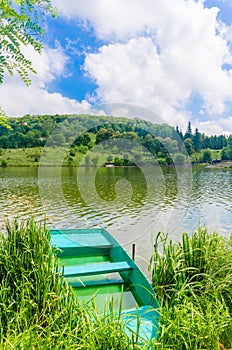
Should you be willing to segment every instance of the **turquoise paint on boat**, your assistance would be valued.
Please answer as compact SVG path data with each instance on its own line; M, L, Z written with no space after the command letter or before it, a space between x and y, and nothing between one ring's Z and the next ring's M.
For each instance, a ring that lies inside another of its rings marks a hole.
M138 342L141 344L150 344L150 348L155 348L151 345L157 338L159 330L159 302L155 293L150 283L136 264L114 238L105 229L99 228L93 228L89 229L71 229L51 230L51 244L60 249L58 254L62 271L69 284L73 287L75 291L81 299L89 300L95 297L96 303L98 308L103 310L107 302L112 302L116 312L120 312L121 317L125 324L125 330L129 337L134 333L134 337L138 336Z

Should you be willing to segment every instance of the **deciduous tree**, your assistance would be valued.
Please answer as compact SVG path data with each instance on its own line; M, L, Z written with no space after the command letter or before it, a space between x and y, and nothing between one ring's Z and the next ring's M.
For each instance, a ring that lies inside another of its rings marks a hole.
M202 161L207 163L211 163L212 161L212 155L210 151L211 150L205 150L203 154Z
M47 14L55 15L55 11L52 6L51 0L1 0L0 3L0 85L3 81L7 71L12 76L16 71L27 86L32 82L29 77L29 73L31 72L35 73L32 63L23 52L23 46L27 46L30 45L35 51L40 52L42 48L41 39L44 32L42 26L43 20ZM0 121L1 125L7 126L6 121L0 110Z

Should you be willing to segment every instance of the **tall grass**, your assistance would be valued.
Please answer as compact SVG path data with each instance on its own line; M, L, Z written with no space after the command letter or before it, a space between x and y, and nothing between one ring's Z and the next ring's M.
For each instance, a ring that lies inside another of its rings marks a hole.
M16 222L7 225L7 236L0 235L0 349L44 349L123 350L138 349L142 348L136 341L128 338L124 331L124 325L119 314L115 314L110 306L103 314L97 310L94 300L90 303L81 302L63 277L59 274L56 253L50 244L50 232L42 225L36 225L33 219L21 224ZM184 233L180 243L169 241L167 236L158 233L150 263L152 271L152 283L162 304L160 310L161 316L159 339L154 342L154 349L161 350L173 349L182 350L193 350L198 349L217 350L232 349L232 240L220 236L216 233L210 233L204 228L200 228L190 236ZM153 349L148 345L143 345L142 349Z
M20 225L16 222L7 225L7 236L0 235L0 349L13 349L97 349L101 350L116 349L123 350L136 348L140 349L137 345L132 343L126 335L123 328L123 324L120 317L113 312L100 313L95 307L94 302L86 304L80 302L73 290L59 274L57 261L50 243L50 234L43 225L39 226L32 219Z
M154 251L150 262L150 266L152 270L152 283L161 301L161 323L159 339L156 345L156 349L192 349L206 349L210 350L219 349L232 349L232 243L231 239L224 238L215 233L209 233L206 228L199 227L198 231L189 236L184 233L180 243L168 241L168 237L158 233L154 247Z

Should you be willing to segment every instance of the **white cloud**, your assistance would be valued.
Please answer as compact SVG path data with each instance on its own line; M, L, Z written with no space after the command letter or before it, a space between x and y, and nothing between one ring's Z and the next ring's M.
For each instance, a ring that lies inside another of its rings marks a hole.
M105 102L128 102L138 104L150 108L164 116L170 114L169 119L173 119L173 114L177 115L177 110L183 113L192 93L198 93L204 101L202 108L208 116L223 115L226 108L226 102L232 100L232 75L223 65L232 63L232 56L228 43L231 39L231 28L220 22L217 17L219 9L215 7L209 9L204 6L204 1L184 0L116 0L84 0L70 0L68 5L60 0L53 0L60 10L61 14L68 18L78 18L89 22L93 27L97 36L107 42L97 53L87 55L85 64L85 68L88 73L97 83L99 87L97 91L98 97Z
M58 7L60 14L69 19L72 19L78 17L83 20L89 22L94 28L96 33L99 38L112 38L124 40L126 38L133 37L142 31L146 30L147 26L152 24L154 14L160 6L160 2L149 0L103 0L91 1L93 0L69 0L68 4L62 0L52 0L53 4Z
M232 115L226 101L232 101L232 71L226 66L232 64L231 46L232 42L232 28L218 19L218 8L205 8L205 0L95 0L71 0L67 1L59 0L51 0L59 9L60 15L66 18L83 21L83 25L92 26L97 37L105 40L105 45L101 47L97 53L87 53L84 67L87 73L98 85L95 98L105 103L119 102L135 104L150 109L171 124L178 124L184 129L187 121L196 119L187 108L192 96L197 95L203 100L203 104L199 106L206 121L201 123L201 127L216 133L229 130L232 122L231 117L225 118L226 113ZM58 44L55 49L46 48L41 56L31 51L30 56L38 73L33 79L32 87L27 88L15 77L7 79L0 88L0 103L9 115L21 115L27 113L71 113L75 112L84 106L89 106L85 100L81 103L64 97L58 93L49 93L46 89L49 83L58 78L68 74L67 68L68 58Z
M11 84L3 84L0 88L1 99L0 103L7 115L12 116L21 116L27 114L35 115L36 114L65 114L83 112L83 110L87 110L89 108L89 104L85 101L80 103L76 101L63 96L59 93L48 93L45 89L33 86L28 88L20 84L14 86Z
M222 37L224 37L224 39L231 43L232 41L232 25L226 25L221 21L219 21L218 24L218 29ZM232 63L231 61L230 59L230 63ZM232 4L231 5L232 7Z
M122 102L136 104L153 110L157 114L161 114L165 120L165 116L169 116L169 122L173 121L175 124L176 112L172 106L178 104L178 100L184 95L188 95L189 92L183 91L180 86L177 86L173 80L163 68L156 47L149 38L130 39L126 44L112 44L101 48L98 54L89 54L86 59L85 64L85 69L96 82L99 86L97 93L100 98L107 103L114 102Z
M23 83L17 75L12 76L6 75L4 82L0 87L0 104L8 116L21 116L27 114L40 114L75 113L89 107L89 105L86 101L82 101L81 103L63 96L59 93L50 93L46 90L47 84L52 82L56 78L66 74L66 64L68 59L65 55L61 47L57 45L57 48L53 49L45 47L41 55L37 53L30 47L24 48L26 55L32 62L37 74L30 74L32 84L29 88Z
M216 135L225 134L227 135L232 134L232 116L230 116L226 118L219 118L216 120L198 121L200 120L194 121L194 124L198 127L201 132L206 134L209 135Z

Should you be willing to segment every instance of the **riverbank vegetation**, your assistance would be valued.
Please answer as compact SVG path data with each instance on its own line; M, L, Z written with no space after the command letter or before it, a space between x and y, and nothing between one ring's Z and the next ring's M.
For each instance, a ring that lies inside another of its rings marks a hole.
M57 153L61 153L63 148L67 149L63 162L63 166L75 166L80 164L89 166L107 163L112 163L119 166L138 165L148 165L156 161L161 165L185 165L188 155L193 164L208 163L223 160L232 160L232 136L227 137L223 135L215 136L208 136L200 133L197 129L193 132L190 122L185 133L176 128L165 124L159 125L137 118L131 119L101 116L81 115L28 116L20 118L9 118L9 124L10 130L0 125L0 165L5 166L38 166L45 145L56 160ZM104 155L106 148L110 150L110 154Z
M139 345L133 342L124 332L124 326L120 318L120 314L115 315L111 309L102 313L95 307L94 301L88 304L81 302L59 273L55 250L50 244L50 235L48 230L42 225L35 224L34 220L29 220L27 224L15 222L7 225L7 236L1 235L0 240L0 349L117 349L121 350L140 349ZM202 349L215 350L232 349L232 239L223 237L216 233L210 233L204 228L201 228L190 236L184 233L180 242L169 241L167 236L158 233L149 267L152 271L152 283L161 303L161 312L160 331L158 339L154 344L154 349L165 350L169 349L188 350Z
M192 349L206 349L210 350L227 349L232 349L232 239L219 236L218 233L208 233L207 229L199 227L198 231L189 236L185 232L182 236L182 242L178 242L168 241L168 236L157 235L153 256L151 260L152 276L152 283L161 302L161 327L158 344L156 345L156 349Z
M12 349L58 349L90 349L117 349L122 350L134 348L133 342L130 342L124 331L120 317L111 312L100 313L96 308L94 303L81 303L66 282L60 275L54 249L50 245L50 237L49 232L45 227L36 225L34 221L30 220L25 224L19 225L16 221L11 225L7 224L7 237L1 235L0 242L0 348L5 350Z

